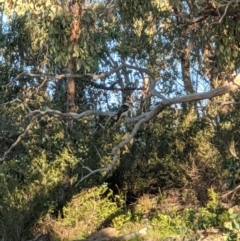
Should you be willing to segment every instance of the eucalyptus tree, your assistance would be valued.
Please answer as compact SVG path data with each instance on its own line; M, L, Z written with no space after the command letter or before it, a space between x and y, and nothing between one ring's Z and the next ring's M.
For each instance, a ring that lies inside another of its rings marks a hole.
M117 165L120 158L129 163L137 156L139 163L143 163L147 174L152 162L161 159L160 168L165 164L168 172L180 173L181 160L192 159L192 167L184 166L190 176L195 179L195 160L199 161L205 167L212 157L211 170L220 168L215 159L230 160L231 164L236 160L239 147L237 142L239 112L237 107L238 101L237 90L240 84L239 69L239 1L209 0L148 0L102 0L96 1L70 0L38 0L34 1L16 0L0 0L1 11L0 58L1 89L0 94L1 132L0 168L1 194L7 198L1 201L0 210L9 231L0 234L1 239L6 234L13 235L14 226L23 231L22 223L28 225L43 213L50 212L53 204L59 211L67 200L71 198L74 187L93 174L100 172L112 173ZM133 102L132 116L114 125L111 123L118 108L127 98ZM23 219L16 222L13 216L7 219L9 212L18 214ZM157 175L152 168L154 175L147 178L150 183ZM203 167L201 183L207 171ZM138 170L134 164L129 170ZM148 182L140 184L145 188ZM174 182L180 182L181 176ZM144 149L144 156L139 154ZM39 189L44 184L45 190ZM30 215L31 209L36 211ZM239 173L235 172L236 180ZM144 146L150 147L147 151ZM14 240L19 240L20 235Z
M233 99L229 93L237 90L239 86L239 75L235 76L239 67L239 52L238 1L182 1L178 0L164 1L117 0L113 1L63 1L51 0L30 2L9 0L4 2L4 12L10 19L23 22L20 34L15 37L17 44L11 55L16 59L17 69L21 75L11 79L18 84L27 80L28 84L44 87L48 91L53 82L55 89L50 91L51 95L56 98L59 89L65 90L66 109L59 106L42 106L33 112L29 107L28 97L21 100L28 110L30 115L41 117L47 115L67 119L70 129L74 129L73 121L88 117L89 122L85 124L91 128L108 124L109 119L103 123L101 117L107 117L111 119L114 114L114 101L119 97L123 99L130 98L134 103L135 112L133 118L127 118L125 122L134 124L129 134L124 139L112 147L112 163L96 170L86 167L91 174L101 171L111 171L119 158L119 150L129 143L133 139L140 127L168 107L177 104L180 108L182 114L189 113L192 119L203 116L213 127L219 124L218 109L233 103ZM92 121L90 116L99 116L99 121ZM12 145L18 144L27 131ZM9 152L7 151L0 160L4 161ZM193 101L195 105L189 105ZM31 122L28 127L32 126Z

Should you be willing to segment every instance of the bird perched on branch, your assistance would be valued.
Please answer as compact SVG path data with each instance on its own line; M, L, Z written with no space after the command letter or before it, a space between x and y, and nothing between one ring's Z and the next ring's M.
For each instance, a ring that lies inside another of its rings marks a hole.
M115 121L116 123L120 120L119 119L127 116L129 111L132 109L132 102L128 101L126 101L120 108L117 114L116 115L117 117Z

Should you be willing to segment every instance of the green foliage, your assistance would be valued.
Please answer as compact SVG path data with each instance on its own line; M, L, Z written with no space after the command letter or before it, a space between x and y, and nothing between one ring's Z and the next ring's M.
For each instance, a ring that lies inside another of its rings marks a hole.
M220 154L217 148L211 143L214 136L214 130L203 120L202 121L194 119L187 120L187 117L181 120L174 116L171 109L162 113L161 116L157 117L150 123L140 129L127 152L122 153L120 167L116 169L115 174L110 181L119 185L120 189L135 195L146 192L149 193L156 193L158 188L183 187L195 190L191 194L193 202L195 196L202 204L205 204L208 197L207 188L211 185L218 190L222 181L222 170L220 165L221 161Z
M109 105L109 100L116 102L123 93L119 94L117 89L133 84L135 78L143 79L143 70L136 73L139 68L148 68L155 76L156 88L167 97L177 97L189 92L188 84L193 87L194 92L200 90L209 90L219 85L222 79L231 80L233 70L239 71L239 29L238 5L234 11L234 1L209 9L209 1L164 1L154 0L94 1L90 4L83 1L74 1L79 8L76 13L65 1L48 0L42 1L8 0L1 3L1 13L8 16L7 23L1 21L0 46L0 141L1 145L0 158L6 155L5 162L0 165L0 240L29 240L37 230L36 223L41 231L55 230L52 235L60 240L62 237L55 231L60 227L73 231L81 237L103 226L111 225L119 229L127 227L132 221L140 222L147 209L138 209L134 215L124 209L127 203L133 203L138 196L144 193L158 194L159 190L168 190L174 188L182 190L180 195L181 205L200 206L199 210L192 208L187 208L181 212L160 212L157 207L150 221L155 225L152 231L162 230L157 237L166 237L172 234L183 236L192 230L205 229L212 227L222 227L228 240L238 239L239 229L239 213L234 211L221 208L220 194L228 188L234 188L239 182L239 158L240 146L239 139L240 113L238 105L230 106L223 112L218 102L230 97L226 96L190 105L183 103L165 110L141 127L131 143L120 150L120 160L106 179L105 173L98 173L76 187L75 184L92 170L110 165L112 160L111 152L113 147L123 140L132 131L132 126L124 123L99 130L92 134L98 122L105 124L107 118L85 117L74 122L72 132L66 128L66 120L47 115L38 116L26 135L22 135L32 120L34 113L29 113L29 109L44 111L48 108L65 111L66 86L64 79L55 79L55 75L64 74L71 63L75 61L74 74L79 74L76 83L78 113L91 109L106 110L116 110L117 104ZM134 71L124 68L105 78L94 81L86 73L97 74L110 71L123 63L132 64ZM160 103L161 99L151 97L146 112ZM147 96L141 96L141 91L134 91L135 98L141 102ZM23 138L6 154L6 152L20 136ZM238 103L240 94L235 94L230 98ZM107 180L112 190L101 184ZM235 158L229 151L230 146L236 152ZM136 114L144 111L136 105ZM100 88L94 88L93 84L99 84Z
M236 48L232 47L235 46L238 38L240 37L239 18L237 21L230 18L226 19L225 19L222 25L218 25L217 29L216 29L219 34L220 30L222 33L219 38L219 39L216 40L217 46L216 51L218 59L219 57L219 62L222 68L225 70L230 72L234 70L238 65L240 56L239 55L239 50L238 52Z
M186 223L185 225L185 220L182 219L180 215L177 214L172 217L171 215L165 214L158 214L157 216L153 218L152 223L154 225L154 229L156 230L159 229L161 230L159 234L163 237L167 237L173 235L177 235L179 234L184 235L187 230ZM159 228L162 227L162 229Z
M66 197L61 195L66 195L64 187L68 189L68 193L72 191L67 187L69 182L72 182L71 177L69 175L69 170L73 169L78 160L69 157L65 149L51 161L47 158L46 153L39 154L31 152L27 153L30 155L24 157L20 160L12 160L7 166L6 164L1 166L1 214L2 215L1 230L0 236L5 240L19 240L29 234L28 230L32 227L32 223L36 222L38 218L47 213L52 213L57 205L61 204ZM18 230L18 232L14 232L14 230Z
M106 184L102 184L101 186L90 188L85 188L81 190L79 194L74 195L72 199L63 209L64 219L60 219L56 220L50 218L49 216L41 220L38 225L41 226L42 223L48 224L49 226L44 228L56 232L59 230L65 230L66 238L63 233L62 239L67 238L67 240L72 239L77 239L82 238L87 236L91 233L107 225L110 225L120 230L130 219L130 214L124 211L123 207L118 205L115 201L112 191L108 188ZM121 202L124 203L124 200L121 199Z
M196 240L200 238L196 233L201 233L201 230L210 230L213 228L218 228L219 232L223 233L224 240L239 240L239 209L226 209L221 207L219 201L218 194L209 188L209 200L206 204L206 206L199 209L187 208L177 212L171 209L164 213L158 211L154 213L150 223L154 226L149 230L149 235L159 239L167 237L176 237L184 239L185 238L193 240ZM215 239L218 240L219 236L216 236Z
M225 240L229 241L234 240L238 240L240 237L240 219L239 210L237 214L233 209L230 208L226 213L227 219L224 223L225 233Z

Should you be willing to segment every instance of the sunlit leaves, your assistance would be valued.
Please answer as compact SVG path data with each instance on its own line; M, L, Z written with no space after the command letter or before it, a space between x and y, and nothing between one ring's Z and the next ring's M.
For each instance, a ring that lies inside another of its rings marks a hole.
M95 23L97 16L96 12L90 8L81 15L74 17L71 13L70 9L66 9L62 3L54 0L38 1L32 1L28 2L22 1L9 1L6 4L6 13L11 17L14 10L18 16L26 16L25 28L29 33L31 40L28 45L31 45L31 53L33 56L37 56L38 61L42 61L41 65L51 69L57 65L66 68L71 57L76 58L77 60L77 70L81 70L83 72L89 72L96 67L96 62L98 61L100 48L104 42L100 39L94 42L94 35L96 34ZM73 30L74 23L78 22L79 27L78 31ZM75 33L75 39L71 38Z

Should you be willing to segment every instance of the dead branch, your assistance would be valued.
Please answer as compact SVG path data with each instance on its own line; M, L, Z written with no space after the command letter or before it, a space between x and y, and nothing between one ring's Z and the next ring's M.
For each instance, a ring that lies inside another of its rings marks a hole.
M200 93L194 93L184 96L180 97L176 97L168 99L154 90L155 83L154 79L155 78L151 79L150 90L151 95L157 96L163 100L150 111L133 118L126 118L126 122L131 123L136 123L133 128L132 131L128 137L113 148L112 151L113 158L111 164L104 168L100 168L92 171L89 167L82 166L90 172L81 178L76 185L77 185L85 179L94 174L98 172L108 172L112 170L116 164L116 163L119 158L119 150L131 141L134 137L142 124L147 122L159 113L165 108L173 104L195 101L206 99L210 99L214 97L222 95L227 93L236 91L239 87L240 81L240 74L235 77L234 82L230 82L211 91ZM44 111L39 110L29 111L29 115L35 115L32 119L30 123L25 130L4 154L2 158L0 158L0 162L4 161L6 157L11 151L21 140L27 133L36 121L38 117L45 115L49 115L58 118L71 118L76 120L81 118L85 116L97 115L108 116L110 117L116 114L115 112L105 112L88 110L83 112L79 114L75 113L63 113L57 110L48 109Z
M224 12L220 20L219 19L219 23L221 23L223 19L226 15L228 9L231 3L233 3L233 1L235 2L235 0L232 0L230 1L226 4L226 6Z
M21 140L26 136L28 132L36 121L39 116L41 116L40 114L35 116L34 116L29 124L26 128L24 132L19 136L18 137L17 139L4 154L2 158L0 158L0 162L3 162L4 161L6 157L16 145L18 145Z
M56 118L62 118L79 119L85 116L97 115L106 116L110 116L110 117L116 114L115 112L111 112L91 111L86 111L80 114L72 113L63 113L57 110L55 110L49 109L45 111L37 110L31 111L28 107L29 113L29 115L27 116L33 115L35 115L34 116L29 124L21 135L19 135L17 139L4 154L2 158L0 158L0 162L3 162L6 158L6 157L16 145L18 145L21 140L26 136L28 132L31 128L37 119L41 116L47 115L47 114ZM17 101L22 102L18 99L14 99L16 100L11 101L12 104L12 102ZM10 103L10 102L8 102L4 104ZM100 171L104 171L104 169ZM95 173L95 171L92 172Z
M72 119L77 120L82 118L86 116L98 115L99 116L110 116L110 117L115 115L117 113L115 112L109 112L95 111L91 110L85 111L79 114L72 112L64 113L60 111L51 109L48 109L44 111L38 110L30 111L30 115L38 114L45 115L49 115L58 118L68 119Z
M102 172L106 172L107 174L111 169L109 165L109 167L101 168L93 170L88 167L84 166L82 168L86 169L90 172L89 173L81 178L75 185L76 188L82 181L86 179L90 176L96 173Z
M151 119L164 109L164 108L173 104L201 100L206 99L210 99L217 96L236 91L238 88L239 83L240 79L240 75L238 75L233 82L228 83L227 85L221 86L211 91L200 93L196 93L190 94L186 96L181 97L177 97L169 99L164 98L161 103L154 107L152 110L134 118L126 118L126 121L130 123L135 122L137 121L131 133L128 137L113 148L112 151L113 158L111 163L110 166L109 166L105 168L101 168L105 171L110 171L115 167L116 163L119 158L119 150L131 141L136 134L142 124L150 120ZM95 173L97 173L92 171L87 175L89 176ZM80 182L79 180L78 185Z
M99 74L100 75L90 73L82 74L62 74L58 75L48 74L37 74L25 71L21 73L13 79L12 78L11 83L14 81L26 76L29 77L42 78L46 77L49 79L54 79L59 80L65 78L76 78L89 77L94 80L106 78L124 68L126 68L133 69L147 74L152 78L154 79L154 75L152 72L145 68L143 68L136 66L124 63L119 66L113 69L108 72L103 73ZM6 85L7 86L10 84Z
M221 196L221 198L224 198L222 199L226 198L231 194L236 192L240 187L240 185L238 185L238 186L233 189L234 190L229 191Z

